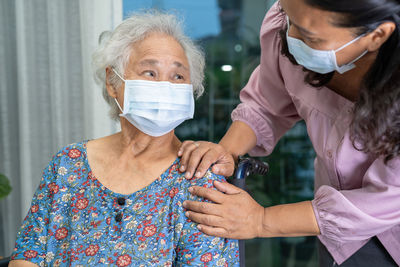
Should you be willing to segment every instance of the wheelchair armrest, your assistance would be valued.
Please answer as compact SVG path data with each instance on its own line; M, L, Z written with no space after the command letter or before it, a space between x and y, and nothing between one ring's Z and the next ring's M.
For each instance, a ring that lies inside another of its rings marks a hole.
M0 259L0 267L7 267L11 258L12 257L7 257Z
M232 184L246 191L247 191L246 184L246 179L249 175L256 174L265 175L269 169L269 165L266 163L254 158L239 158L239 163L232 180ZM245 267L245 245L244 240L239 240L239 258L241 267Z

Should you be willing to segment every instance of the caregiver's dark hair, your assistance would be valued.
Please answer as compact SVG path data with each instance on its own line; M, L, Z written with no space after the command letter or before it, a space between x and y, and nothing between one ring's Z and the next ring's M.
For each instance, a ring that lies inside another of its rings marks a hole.
M382 23L390 21L396 23L396 28L392 34L379 50L376 60L364 78L358 99L355 105L354 115L350 129L350 134L354 148L367 153L372 153L378 156L383 156L386 164L389 160L400 155L400 0L304 0L307 4L323 10L340 13L340 20L336 25L340 27L353 27L357 29L355 36L372 31ZM331 79L334 73L329 73L324 75L308 71L304 81L315 87L325 86ZM282 53L288 56L290 60L295 62L293 56L289 55L284 30L281 34L283 40Z

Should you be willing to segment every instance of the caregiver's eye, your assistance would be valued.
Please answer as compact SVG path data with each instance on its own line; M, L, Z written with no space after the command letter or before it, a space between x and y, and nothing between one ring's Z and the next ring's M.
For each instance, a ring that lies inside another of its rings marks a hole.
M321 43L321 39L306 37L305 38L308 42L313 44L317 44Z

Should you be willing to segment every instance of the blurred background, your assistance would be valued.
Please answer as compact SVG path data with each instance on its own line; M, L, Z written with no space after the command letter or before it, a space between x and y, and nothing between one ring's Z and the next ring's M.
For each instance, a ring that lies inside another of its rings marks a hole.
M114 28L131 13L148 7L171 11L185 21L185 32L202 46L206 55L206 92L196 103L195 119L178 126L176 133L180 139L206 140L218 142L231 124L230 114L239 102L239 93L246 83L252 71L259 63L260 50L259 31L263 18L275 0L203 0L199 1L177 0L61 0L57 1L43 0L0 0L0 119L0 189L0 231L0 256L10 255L14 244L16 233L29 208L31 199L41 177L41 173L53 154L66 144L107 135L118 131L118 126L109 119L107 106L101 95L101 89L94 84L91 67L91 54L97 46L99 33ZM271 156L264 158L272 167L266 177L256 176L249 177L247 183L253 197L264 206L308 200L313 198L313 167L314 153L303 122L299 122L280 141ZM246 266L317 266L317 259L315 237L256 239L246 241ZM12 192L6 196L9 187Z

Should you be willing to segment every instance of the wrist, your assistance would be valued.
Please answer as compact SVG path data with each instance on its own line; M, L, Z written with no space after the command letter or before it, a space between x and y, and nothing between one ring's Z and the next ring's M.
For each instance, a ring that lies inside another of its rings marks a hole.
M223 139L219 142L219 146L220 144L224 149L226 153L227 154L231 157L232 157L236 165L238 163L238 159L240 155L238 155L231 150L233 149L229 147L229 143L225 143Z
M257 237L262 238L272 237L271 236L271 228L270 223L268 220L269 216L268 215L268 208L263 208L261 214L260 222L259 224L258 233Z
M253 148L256 144L257 139L255 134L251 127L245 123L240 121L234 121L224 136L220 141L219 144L237 161L239 157L244 155Z
M268 223L266 220L268 217L267 215L266 217L267 208L261 207L259 214L258 219L255 230L256 229L257 229L256 238L261 238L268 237L269 228Z

